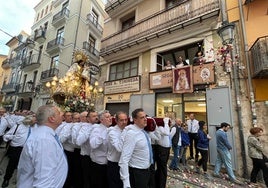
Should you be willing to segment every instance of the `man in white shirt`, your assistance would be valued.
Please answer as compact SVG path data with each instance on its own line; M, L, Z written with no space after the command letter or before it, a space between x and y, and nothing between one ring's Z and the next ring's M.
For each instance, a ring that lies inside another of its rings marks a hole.
M189 159L194 159L194 151L193 151L195 147L195 160L197 163L198 159L198 155L197 144L198 140L197 135L199 127L199 121L195 119L195 116L192 112L189 116L189 118L186 123L188 126L188 133L190 140L190 155Z
M2 184L2 187L8 187L9 183L9 181L11 178L15 169L17 168L20 156L21 153L24 145L31 132L31 126L33 126L36 122L36 117L32 115L28 115L30 116L26 116L22 123L12 127L11 128L3 137L5 142L11 141L10 142L8 149L8 155L9 159L8 163L4 177L4 180Z
M165 117L167 118L163 118L164 124L164 126L158 126L156 130L156 131L160 136L159 140L156 141L157 145L156 144L155 152L156 156L155 157L157 168L156 167L155 178L155 182L156 188L164 188L166 187L167 173L167 165L169 157L171 144L170 139L170 133L169 122L169 118Z
M67 174L68 165L63 150L62 146L57 137L55 130L62 122L62 114L58 108L54 106L50 105L40 106L37 111L36 116L38 127L30 135L22 151L18 167L18 175L17 188L28 188L33 187L37 188L52 187L63 187Z
M121 188L123 187L123 183L121 179L120 180L120 175L119 171L120 169L118 163L121 155L122 147L121 134L124 128L127 126L128 120L127 114L124 112L120 111L116 113L115 120L117 124L113 127L108 128L108 153L107 155L108 163L107 167L108 179L109 188Z
M68 172L66 181L64 185L65 188L70 187L74 185L74 150L75 146L74 145L71 141L71 131L73 124L73 117L71 112L65 112L63 118L64 116L64 122L61 123L64 125L60 125L61 129L59 132L59 137L64 149L64 152L66 155L67 160L68 164ZM60 128L59 127L56 131L57 133Z
M89 111L87 115L87 119L88 123L84 123L79 131L76 141L77 146L81 146L81 154L82 172L83 182L83 186L87 188L92 187L91 184L92 181L91 178L92 169L91 171L92 162L90 157L90 153L91 149L90 146L89 139L93 125L96 123L97 123L98 117L98 115L96 111Z
M97 188L104 188L108 187L107 172L107 157L108 149L107 136L108 128L112 123L112 119L111 115L108 110L104 110L98 113L100 123L99 125L96 124L92 130L91 134L90 135L90 142L91 150L90 155L92 162L92 171L95 173L92 173L92 179L94 180L92 183L92 187Z
M148 135L144 130L144 128L147 124L147 120L146 115L143 109L139 108L132 112L132 117L134 121L134 125L129 125L123 141L123 146L119 162L120 170L120 176L123 182L123 187L125 188L129 187L136 188L147 188L149 183L150 175L150 167L153 162L153 157L151 145L151 142Z

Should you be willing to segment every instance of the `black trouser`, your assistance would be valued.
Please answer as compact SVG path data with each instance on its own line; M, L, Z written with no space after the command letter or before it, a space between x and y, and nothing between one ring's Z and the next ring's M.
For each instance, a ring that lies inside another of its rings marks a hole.
M170 151L170 147L166 148L159 145L157 145L155 155L155 157L157 168L155 175L156 188L164 188L166 187L167 173L167 165L169 157Z
M118 164L118 162L114 162L108 161L107 168L108 185L109 188L123 188L123 183L121 179L120 178L120 168Z
M74 188L81 188L83 186L82 183L81 179L82 175L81 157L80 153L81 151L81 149L79 148L75 148L74 151L73 168L74 174L73 172L74 178Z
M68 166L68 171L66 180L63 187L66 188L70 188L74 186L74 162L73 164L74 158L74 152L69 152L71 151L64 150L67 160Z
M198 160L198 153L197 144L198 140L197 137L197 133L189 133L191 132L188 133L190 140L190 157L193 158L194 158L194 155L193 148L195 148L195 160Z
M254 183L256 183L256 178L259 171L262 170L263 178L267 187L268 187L268 169L265 164L265 161L263 159L251 158L253 162L253 168L251 174L250 181Z
M4 180L10 180L13 174L15 169L17 168L21 152L22 152L23 147L17 147L9 146L9 160L6 170L4 178Z
M206 172L207 172L207 168L208 156L208 150L206 150L198 149L198 150L200 153L201 154L201 158L198 162L198 166L201 166L202 164L203 171Z
M105 164L98 164L94 162L92 162L92 179L93 179L92 183L92 187L95 188L106 188L108 187L107 172L107 165Z
M129 167L130 182L131 188L148 188L149 181L150 177L150 168L146 169L140 169Z
M88 188L92 187L91 184L91 172L92 166L91 168L92 162L90 156L84 155L85 156L81 156L82 172L83 182L82 180L83 184L83 188Z

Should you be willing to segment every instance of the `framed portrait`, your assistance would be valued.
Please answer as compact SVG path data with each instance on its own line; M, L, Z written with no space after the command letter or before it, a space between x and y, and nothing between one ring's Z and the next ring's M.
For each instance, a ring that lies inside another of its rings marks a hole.
M173 70L173 93L192 93L193 91L192 73L192 66L183 66L185 67L174 69Z

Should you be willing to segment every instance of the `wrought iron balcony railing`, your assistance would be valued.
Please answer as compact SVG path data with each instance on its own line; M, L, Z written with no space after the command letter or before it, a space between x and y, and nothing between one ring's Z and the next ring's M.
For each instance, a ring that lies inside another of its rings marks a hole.
M64 45L64 43L65 39L63 37L59 37L55 39L48 42L46 51L49 53L53 53L60 50Z
M103 33L103 29L101 25L99 24L97 19L96 19L91 13L87 15L87 19L98 31L98 32L102 34Z
M39 67L40 65L40 58L39 54L33 54L35 55L28 56L24 59L22 61L21 69L25 69L23 70L26 71L32 70Z
M61 24L65 23L66 19L69 18L70 10L67 8L62 9L60 12L59 12L53 16L52 23L52 25L56 27L57 26L61 25Z
M3 85L1 90L3 93L7 93L16 92L16 89L18 84L16 83L9 83L4 85Z
M89 53L97 57L99 57L99 52L100 51L96 50L96 48L92 46L87 42L85 42L87 41L83 42L83 49L84 49Z
M121 50L143 42L148 41L152 39L171 32L185 27L190 25L212 17L218 16L219 12L219 0L190 0L175 6L169 9L163 10L155 14L136 23L127 30L120 31L107 37L102 40L102 48L100 52L100 56L108 55L113 52L116 52Z
M50 78L53 78L54 76L58 76L59 71L60 70L56 68L53 68L46 70L41 73L41 79L39 80L43 81L46 80Z
M250 49L251 59L252 59L253 73L253 77L268 77L268 36L263 36L265 37L259 37L255 42Z

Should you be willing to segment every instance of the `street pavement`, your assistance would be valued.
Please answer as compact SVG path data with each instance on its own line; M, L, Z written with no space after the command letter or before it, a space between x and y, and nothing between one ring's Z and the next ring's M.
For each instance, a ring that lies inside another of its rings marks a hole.
M209 166L208 171L209 175L210 173L210 177L211 178L207 179L201 174L199 174L195 173L194 168L194 162L189 160L188 165L188 170L186 171L174 171L168 170L168 175L167 184L166 188L220 188L253 188L265 188L265 185L259 183L258 186L255 186L247 184L245 179L240 178L238 179L246 184L242 185L238 185L230 182L227 179L223 174L223 178L216 178L211 176L212 172L213 173L212 169L213 170L211 166ZM0 185L2 184L3 180L4 173L8 162L8 159L9 158L5 157L0 165ZM15 188L16 186L16 170L10 182L9 188ZM5 148L0 148L0 161L3 157L5 152Z

